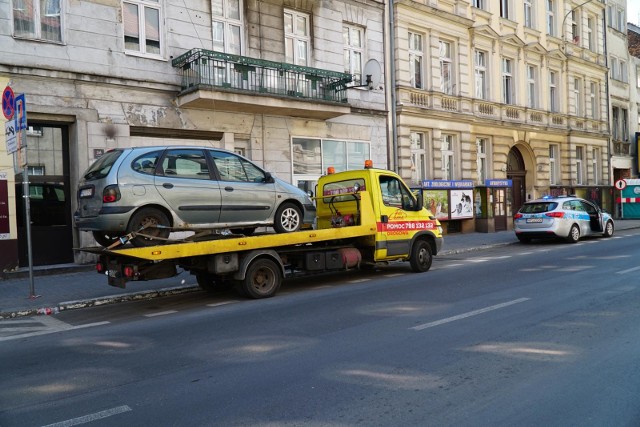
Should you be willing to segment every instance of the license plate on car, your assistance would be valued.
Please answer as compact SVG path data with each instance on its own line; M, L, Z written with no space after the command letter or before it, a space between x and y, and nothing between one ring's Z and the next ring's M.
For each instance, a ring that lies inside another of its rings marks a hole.
M89 188L82 188L80 191L80 197L83 198L89 198L93 196L93 188L91 187L87 187Z
M527 220L526 218L526 223L542 223L543 221L543 219L541 218L528 218Z

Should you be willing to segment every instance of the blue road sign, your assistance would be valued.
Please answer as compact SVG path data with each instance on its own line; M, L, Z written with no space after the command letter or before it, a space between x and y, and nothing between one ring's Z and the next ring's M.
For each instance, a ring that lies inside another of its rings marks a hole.
M15 116L16 124L16 130L18 131L27 129L27 121L26 98L24 93L15 96L15 110L16 118Z

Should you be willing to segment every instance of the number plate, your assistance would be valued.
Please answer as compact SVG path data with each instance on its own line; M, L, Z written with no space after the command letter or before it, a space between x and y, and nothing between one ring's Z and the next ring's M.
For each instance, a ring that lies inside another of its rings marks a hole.
M543 221L543 219L541 218L528 218L527 220L526 218L526 223L542 223Z
M108 270L108 274L107 272L108 277L115 278L119 278L120 276L120 272L116 270Z
M93 196L93 187L87 187L89 188L84 188L80 190L80 197L83 198L89 198Z

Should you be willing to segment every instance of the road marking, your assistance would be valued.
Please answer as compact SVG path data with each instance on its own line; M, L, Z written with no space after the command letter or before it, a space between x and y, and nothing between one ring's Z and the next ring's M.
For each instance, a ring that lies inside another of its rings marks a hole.
M168 310L166 311L159 312L147 314L143 315L150 318L151 317L153 317L160 316L177 313L177 311L175 310Z
M45 335L54 333L86 328L110 324L109 321L98 322L85 324L74 326L48 316L37 319L41 325L29 328L32 332L28 332L4 337L0 337L0 342L30 337ZM0 328L0 332L14 332L5 328ZM10 328L13 329L20 329L18 328Z
M470 261L468 262L475 263L480 263L490 261L487 259L471 259L467 261Z
M455 316L424 324L408 328L410 329L418 331L436 326L470 317L516 304L530 300L530 298L521 298L515 300L495 305L481 309L465 313Z
M390 278L394 277L401 276L405 275L405 273L396 273L392 274L386 274L383 276Z
M227 301L216 303L207 304L208 307L216 307L225 305L233 303L240 302L237 300L230 300L232 301Z
M640 270L640 266L638 267L631 268L626 270L618 271L617 274L624 274L635 271Z
M121 406L98 412L80 417L75 418L60 422L47 425L42 427L68 427L87 423L106 418L115 415L131 411L133 410L127 405L123 405Z
M357 279L349 281L347 282L350 283L360 283L369 281L372 280L368 278L364 278L362 279Z

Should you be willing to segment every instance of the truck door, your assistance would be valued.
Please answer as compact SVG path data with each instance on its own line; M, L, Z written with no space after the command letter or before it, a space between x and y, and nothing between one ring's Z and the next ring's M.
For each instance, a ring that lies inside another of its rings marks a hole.
M422 218L422 211L417 211L417 201L402 181L395 177L386 175L379 175L379 181L381 196L379 207L380 215L377 219L377 234L376 258L405 256L409 253L411 240L415 232L426 227L424 223L427 218Z

